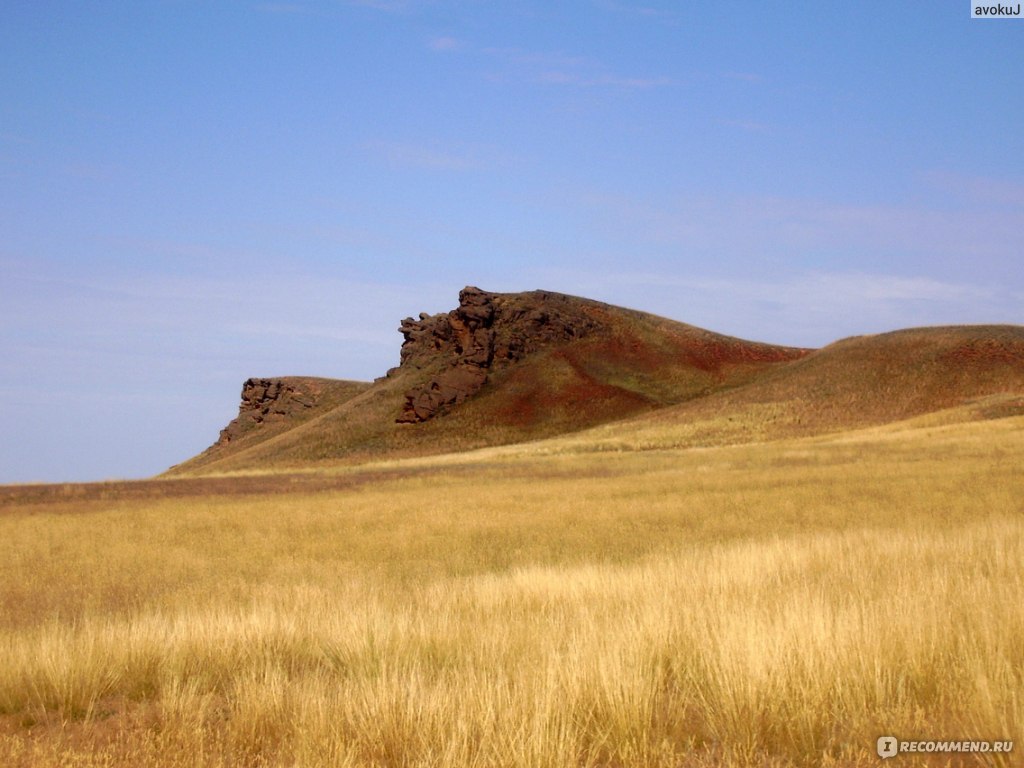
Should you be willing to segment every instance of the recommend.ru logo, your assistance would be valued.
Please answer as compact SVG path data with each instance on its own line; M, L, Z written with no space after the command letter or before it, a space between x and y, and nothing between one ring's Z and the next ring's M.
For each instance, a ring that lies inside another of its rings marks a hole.
M882 736L877 739L876 750L879 757L884 759L894 757L899 754L944 753L985 753L1004 754L1012 751L1014 742L1010 740L995 741L957 740L899 740L893 736Z

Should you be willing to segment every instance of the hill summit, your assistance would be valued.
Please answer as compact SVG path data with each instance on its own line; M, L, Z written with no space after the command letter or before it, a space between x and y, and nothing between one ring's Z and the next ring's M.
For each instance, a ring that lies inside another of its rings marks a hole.
M973 398L1024 394L1024 329L1019 326L969 326L913 329L846 340L815 350L747 341L653 315L554 292L493 293L469 286L460 291L458 306L448 312L403 319L400 364L372 383L308 377L252 378L245 382L238 416L207 451L169 470L171 475L281 468L450 452L557 436L615 422L612 435L658 434L658 444L702 445L814 433L892 421L959 405Z

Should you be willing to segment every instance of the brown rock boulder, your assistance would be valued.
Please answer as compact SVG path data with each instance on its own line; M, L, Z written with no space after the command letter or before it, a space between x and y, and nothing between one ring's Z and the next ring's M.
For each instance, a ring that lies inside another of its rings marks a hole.
M315 393L305 391L294 382L281 379L249 378L243 385L238 416L221 431L217 445L224 445L246 433L256 426L279 417L286 417L314 406L316 399Z
M543 347L585 336L598 327L598 323L580 311L580 303L567 301L569 297L543 292L524 294L496 294L469 285L460 292L458 307L450 312L431 316L421 313L418 320L406 317L399 330L404 336L400 366L390 373L405 369L434 369L438 372L425 383L409 390L398 423L416 423L425 421L472 396L486 384L489 371L515 362Z

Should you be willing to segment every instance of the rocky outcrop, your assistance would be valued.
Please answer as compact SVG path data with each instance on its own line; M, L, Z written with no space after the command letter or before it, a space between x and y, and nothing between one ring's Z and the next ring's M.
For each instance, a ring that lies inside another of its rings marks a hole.
M416 423L425 421L472 396L484 386L492 370L511 364L544 347L584 337L596 329L600 323L586 312L586 305L571 297L540 291L523 294L502 294L486 292L474 287L466 287L459 294L459 306L454 311L431 316L421 312L418 320L406 318L399 329L404 337L399 368L391 370L389 376L406 369L438 369L428 381L409 390L405 395L406 401L397 422Z
M300 381L288 379L249 378L243 385L238 416L223 429L216 444L223 445L227 444L268 420L284 419L311 408L316 404L317 392L309 387L303 387Z

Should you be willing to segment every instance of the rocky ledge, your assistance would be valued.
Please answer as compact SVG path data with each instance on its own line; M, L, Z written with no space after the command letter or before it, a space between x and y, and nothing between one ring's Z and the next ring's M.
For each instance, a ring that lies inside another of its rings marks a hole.
M480 390L487 381L490 372L515 362L544 347L584 337L600 326L596 319L590 316L581 300L559 294L539 291L525 294L503 294L486 292L471 286L460 291L458 308L449 312L435 315L421 313L418 320L406 317L399 330L404 336L400 366L388 375L407 369L438 369L429 380L405 392L405 402L397 423L417 423L429 420L449 407L460 403Z
M256 426L270 420L287 418L315 406L317 399L317 392L312 388L303 386L299 381L279 378L249 378L243 385L238 416L221 431L216 445L224 445L241 436Z

